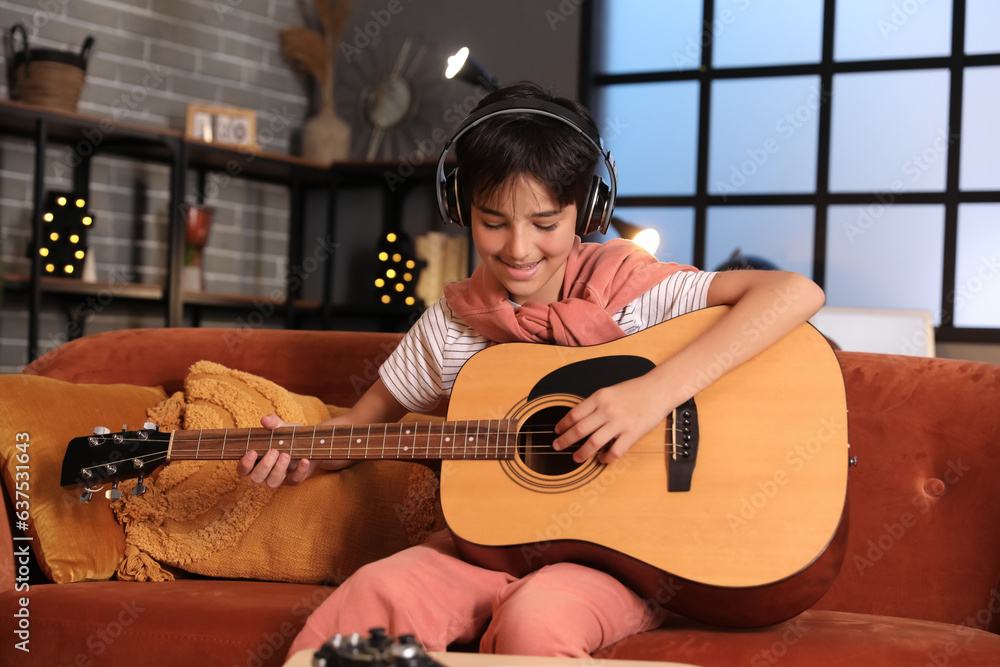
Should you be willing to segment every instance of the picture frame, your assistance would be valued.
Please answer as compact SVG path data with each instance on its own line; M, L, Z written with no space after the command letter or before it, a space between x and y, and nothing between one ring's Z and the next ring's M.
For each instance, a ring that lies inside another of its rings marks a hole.
M195 140L216 145L254 149L258 148L256 138L256 110L199 104L189 104L187 109L185 137L190 140Z

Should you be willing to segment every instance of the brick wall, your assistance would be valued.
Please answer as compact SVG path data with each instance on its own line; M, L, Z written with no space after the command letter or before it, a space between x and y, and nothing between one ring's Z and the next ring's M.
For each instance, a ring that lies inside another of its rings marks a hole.
M96 41L78 111L96 118L182 130L188 102L228 105L256 110L261 149L277 153L294 152L293 134L308 113L308 85L287 66L280 53L277 32L282 28L303 23L296 0L71 0L0 0L0 26L4 31L20 20L26 25L31 43L40 47L78 50L87 34ZM162 284L165 276L169 170L166 166L97 155L92 162L90 203L97 222L89 238L99 281L114 285L126 282ZM289 200L286 188L243 179L221 179L208 174L206 204L216 209L211 239L204 258L208 291L249 295L270 295L285 288ZM0 224L3 236L3 271L8 275L28 275L34 143L17 139L0 139ZM99 299L100 317L94 317L94 299L46 296L42 326L43 352L66 339L71 327L64 311L80 310L87 314L86 332L138 326L163 326L161 307L114 300L113 294ZM7 288L0 320L0 372L18 372L27 360L26 296ZM66 147L52 145L46 153L46 190L72 189L71 155ZM234 325L240 313L215 314L214 324ZM189 174L188 191L192 201L196 188L195 175ZM0 95L8 98L5 76Z
M310 112L308 84L285 63L279 51L278 30L303 23L301 8L312 6L311 0L0 0L0 30L24 20L33 44L44 48L77 49L88 34L97 40L79 110L87 115L182 131L188 102L217 103L256 110L261 148L276 153L297 153L296 134ZM579 25L578 4L557 0L509 0L493 3L472 3L465 0L356 0L341 46L353 57L337 59L338 113L356 99L368 62L385 55L367 45L398 43L412 35L435 50L426 67L435 68L439 57L467 45L500 81L532 80L570 97L576 95ZM168 170L164 166L98 156L92 162L91 201L97 222L90 237L99 279L113 285L100 299L45 295L41 337L42 352L62 342L75 327L66 313L85 312L85 333L128 327L164 325L160 304L117 299L114 287L128 281L160 285L164 278ZM285 278L298 270L287 266L289 198L284 187L208 175L206 203L217 210L205 261L208 291L258 296L263 302L236 309L203 311L201 326L283 326L280 317L261 318L261 313L273 311L267 300L284 291ZM370 250L380 236L381 191L369 188L338 192L338 234L333 265L335 302L357 299L371 272ZM8 274L27 275L34 151L31 142L0 137L0 226L3 243L3 271ZM428 139L449 132L483 92L460 82L438 85L419 91L426 104L422 135L408 138L399 155L415 155ZM23 289L6 289L0 309L0 372L18 372L27 360L27 300ZM419 187L408 196L402 222L411 237L440 226L432 193ZM67 149L55 146L47 151L46 189L71 188ZM314 245L325 242L322 218L326 204L322 194L309 194L303 238ZM322 288L319 269L310 273L303 297L317 299ZM378 324L370 321L337 321L338 328L363 328ZM188 174L189 200L196 189L195 174ZM7 97L5 77L0 77L0 96Z

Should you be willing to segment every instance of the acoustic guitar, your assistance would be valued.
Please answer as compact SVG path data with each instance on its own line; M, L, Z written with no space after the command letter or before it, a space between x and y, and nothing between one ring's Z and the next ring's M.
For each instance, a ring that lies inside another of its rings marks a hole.
M612 464L572 461L573 447L560 453L552 449L553 427L571 407L600 388L641 375L671 356L713 324L728 307L715 307L696 311L615 341L585 348L516 343L493 346L471 357L456 379L446 421L332 426L201 430L161 433L150 423L141 430L112 433L105 429L70 441L62 468L62 485L85 485L84 498L108 481L114 498L119 480L140 477L133 494L144 490L143 477L170 460L236 460L250 450L279 449L295 458L409 460L440 465L441 505L461 555L470 561L521 576L547 564L563 561L579 562L612 573L646 599L651 610L678 613L698 621L742 628L778 623L808 608L829 589L845 555L848 463L847 412L843 377L835 354L823 336L806 323L755 358L731 370L732 357L722 354L698 378L699 391ZM748 340L760 335L766 320L743 327Z

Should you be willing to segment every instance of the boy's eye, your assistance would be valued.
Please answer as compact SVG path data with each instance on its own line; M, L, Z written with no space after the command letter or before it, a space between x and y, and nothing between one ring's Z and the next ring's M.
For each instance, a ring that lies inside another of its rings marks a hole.
M492 222L483 218L482 223L485 229L490 230L494 230L499 229L503 226L503 222L498 221L496 222Z

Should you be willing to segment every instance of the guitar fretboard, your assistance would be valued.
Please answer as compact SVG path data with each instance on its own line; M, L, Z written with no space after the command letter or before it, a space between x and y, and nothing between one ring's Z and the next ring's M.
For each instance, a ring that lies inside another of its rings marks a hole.
M465 421L392 423L355 425L286 427L272 430L260 428L188 430L173 432L167 457L171 460L215 460L238 459L251 449L262 453L270 448L287 453L293 458L328 459L460 460L509 460L515 458L517 450L517 422L513 420L473 420Z

